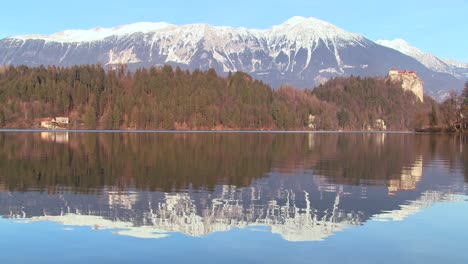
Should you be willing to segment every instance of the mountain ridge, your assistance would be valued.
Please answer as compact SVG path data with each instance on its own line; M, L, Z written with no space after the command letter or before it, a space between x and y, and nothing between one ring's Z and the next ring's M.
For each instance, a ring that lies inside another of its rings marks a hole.
M456 78L463 79L464 77L468 77L468 75L456 69L459 68L466 68L468 74L468 63L465 63L454 60L446 59L442 59L430 53L427 53L413 46L406 41L402 39L395 39L393 40L377 40L376 43L391 48L409 56L414 58L420 62L428 68L437 72L447 73L456 77Z
M14 36L0 40L0 65L27 65L31 66L48 65L68 66L78 64L103 64L111 67L118 64L127 64L130 70L145 67L168 64L190 70L198 69L205 70L212 68L222 75L232 71L243 71L275 87L290 85L300 88L311 88L333 77L354 75L365 76L385 76L390 68L410 69L417 71L425 83L425 89L428 94L437 97L449 90L462 88L464 81L446 72L438 72L425 66L418 60L393 49L382 46L361 35L348 32L332 24L315 18L293 17L285 22L267 29L254 29L213 26L206 24L173 25L165 22L152 23L146 22L125 25L112 28L96 28L88 30L68 30L47 36L39 35L30 35Z
M276 31L286 28L292 28L297 29L297 27L311 29L323 36L338 35L353 37L362 36L358 34L348 32L330 23L311 17L307 18L298 16L294 16L283 23L267 29L251 29L243 27L217 26L211 25L204 23L197 23L181 25L177 25L164 22L139 22L107 28L97 27L86 30L80 29L76 29L66 30L48 35L34 34L30 34L11 36L5 39L37 40L41 40L72 43L77 42L89 42L102 40L110 36L119 35L129 35L137 33L154 33L170 29L187 27L191 28L201 28L206 27L217 30L232 31L246 31L264 34L267 36Z

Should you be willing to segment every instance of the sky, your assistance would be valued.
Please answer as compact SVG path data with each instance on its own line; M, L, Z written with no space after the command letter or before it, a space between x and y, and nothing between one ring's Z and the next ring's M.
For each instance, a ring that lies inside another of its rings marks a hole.
M138 22L166 22L178 25L196 23L207 23L213 25L266 29L282 23L293 16L314 17L331 23L347 31L360 34L372 40L401 38L418 48L442 58L451 58L468 63L468 0L392 0L388 1L364 0L347 1L343 0L237 0L233 1L213 0L184 1L178 0L114 0L110 1L100 0L79 0L75 1L53 0L26 0L20 1L3 1L0 14L3 23L0 27L0 38L24 34L50 34L69 29L88 29L96 27L111 27Z

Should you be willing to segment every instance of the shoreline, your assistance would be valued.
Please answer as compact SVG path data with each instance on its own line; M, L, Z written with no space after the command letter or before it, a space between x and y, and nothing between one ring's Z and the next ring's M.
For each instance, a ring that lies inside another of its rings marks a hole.
M393 131L361 130L344 130L346 131L338 130L290 130L114 130L96 129L92 130L84 129L61 129L57 130L39 129L14 129L11 128L7 129L0 129L0 132L38 132L61 133L131 133L226 133L224 134L233 133L259 133L266 134L270 133L275 134L330 134L334 133L337 134L351 134L356 133L367 134L365 133L374 134L456 134L454 133L443 133L445 132L437 133L424 132L410 131Z

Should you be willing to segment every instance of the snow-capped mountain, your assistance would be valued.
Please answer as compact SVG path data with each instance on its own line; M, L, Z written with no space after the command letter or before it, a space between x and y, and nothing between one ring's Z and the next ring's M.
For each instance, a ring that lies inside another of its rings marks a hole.
M411 57L417 60L425 66L433 71L443 73L447 73L456 77L456 78L463 79L468 76L458 69L456 68L468 68L468 64L455 61L456 60L446 60L440 59L432 54L426 53L415 47L411 45L403 39L396 39L392 40L379 40L375 42L379 44L391 48Z
M88 30L68 30L50 35L27 35L17 36L13 38L25 40L34 39L42 39L49 42L71 43L72 42L89 42L102 40L110 36L120 36L132 34L136 32L147 33L152 32L171 26L170 24L164 22L156 23L144 22L140 22L142 23L137 23L110 28L102 28L98 27Z
M68 30L50 35L32 35L14 36L0 40L0 65L52 65L67 66L77 64L100 64L111 67L117 64L127 64L130 69L168 64L191 70L214 68L219 74L226 74L230 71L243 71L276 87L287 84L302 88L310 88L332 77L352 75L369 76L385 76L390 68L408 69L415 70L425 83L425 91L434 96L439 90L462 89L463 81L447 73L428 68L415 59L392 49L380 45L360 35L348 32L329 23L313 18L294 17L281 24L265 30L211 26L206 24L174 25L166 23L139 23L110 28L96 28L88 30Z
M440 59L449 65L459 68L468 68L468 63L462 62L452 59Z

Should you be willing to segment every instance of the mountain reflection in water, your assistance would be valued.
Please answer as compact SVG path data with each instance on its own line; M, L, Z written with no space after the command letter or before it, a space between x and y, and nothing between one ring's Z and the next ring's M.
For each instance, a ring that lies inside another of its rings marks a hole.
M468 151L463 147L467 139L463 137L443 135L386 134L376 133L336 134L204 133L74 133L60 132L24 133L2 132L0 136L0 214L6 218L20 218L30 222L47 220L73 226L90 226L96 229L115 229L117 234L148 238L163 238L173 232L196 236L238 228L262 226L290 241L321 241L339 230L363 224L370 219L382 221L400 220L438 202L460 200L459 194L466 194Z

